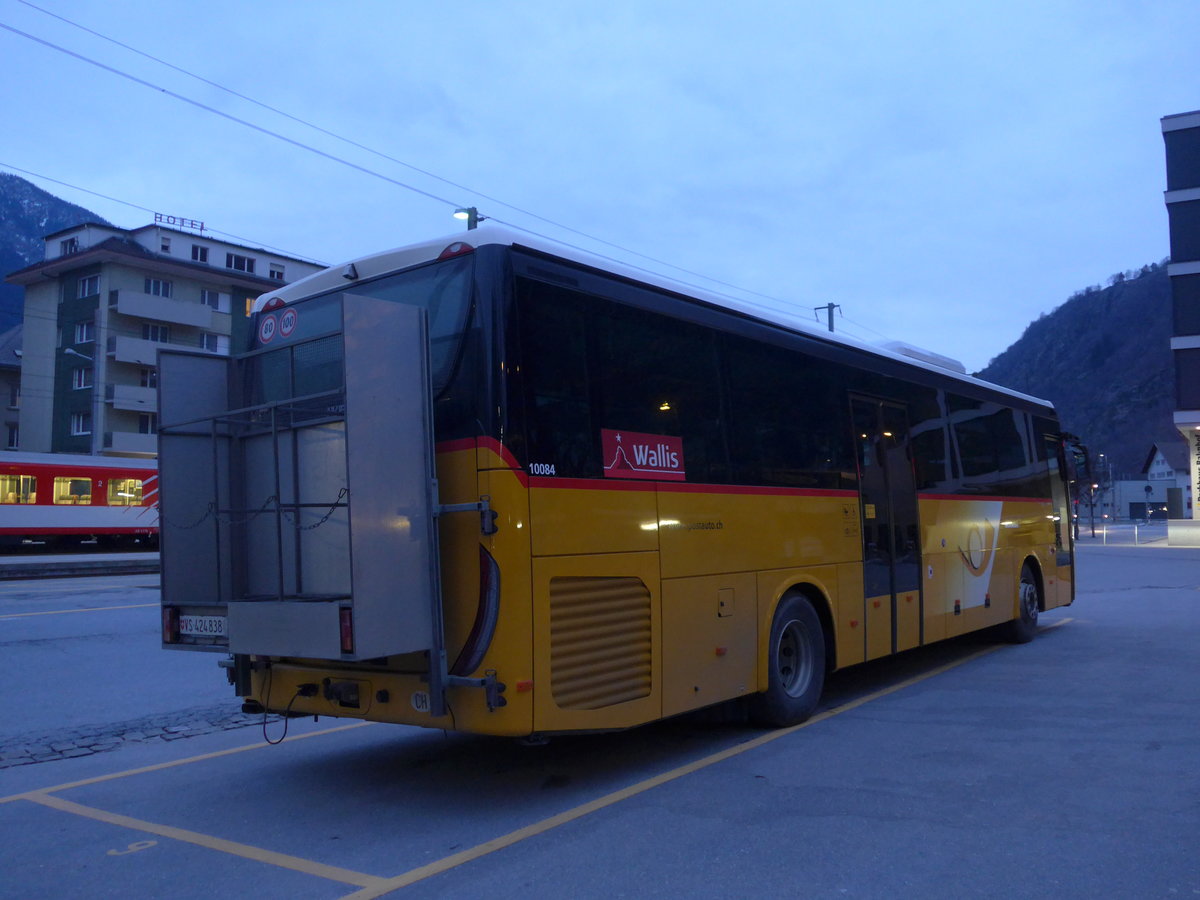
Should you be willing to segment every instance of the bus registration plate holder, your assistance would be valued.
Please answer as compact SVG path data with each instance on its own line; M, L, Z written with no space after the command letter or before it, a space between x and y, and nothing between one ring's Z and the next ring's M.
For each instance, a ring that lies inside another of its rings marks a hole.
M227 636L226 617L214 615L179 615L179 635L199 637Z

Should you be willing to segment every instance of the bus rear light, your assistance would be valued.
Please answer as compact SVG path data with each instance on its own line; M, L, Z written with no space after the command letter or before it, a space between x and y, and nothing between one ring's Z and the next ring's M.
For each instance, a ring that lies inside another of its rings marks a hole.
M352 616L353 614L352 608L348 607L340 607L339 612L340 638L340 645L341 653L347 655L352 655L354 651L353 620Z
M493 638L498 619L500 592L500 573L497 563L484 547L480 545L479 552L480 576L479 603L473 627L458 657L450 670L450 674L464 676L478 668Z
M443 260L467 254L473 252L475 248L471 245L464 242L458 241L447 246L440 254L438 259Z
M180 634L179 611L177 607L163 607L161 611L162 621L162 639L164 643L178 643Z

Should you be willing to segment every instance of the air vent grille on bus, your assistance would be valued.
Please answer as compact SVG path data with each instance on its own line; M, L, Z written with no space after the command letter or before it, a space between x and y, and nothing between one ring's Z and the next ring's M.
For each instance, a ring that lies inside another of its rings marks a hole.
M634 577L560 577L550 581L551 637L551 688L556 705L565 709L597 709L648 696L652 688L651 596L643 581Z

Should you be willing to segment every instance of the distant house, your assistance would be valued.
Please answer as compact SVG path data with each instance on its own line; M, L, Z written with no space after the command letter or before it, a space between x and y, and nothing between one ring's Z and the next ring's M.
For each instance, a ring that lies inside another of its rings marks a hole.
M1172 518L1192 518L1193 502L1188 447L1182 440L1167 439L1152 445L1141 471L1146 480L1145 484L1150 488L1145 499L1153 505L1170 506L1172 489L1178 489L1180 508L1170 510ZM1137 518L1132 510L1130 516Z

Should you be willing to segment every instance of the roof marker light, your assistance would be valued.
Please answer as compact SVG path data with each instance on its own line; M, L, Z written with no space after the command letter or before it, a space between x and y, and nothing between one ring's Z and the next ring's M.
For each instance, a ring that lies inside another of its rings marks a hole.
M438 257L439 261L467 254L473 252L475 248L471 245L464 242L458 241L449 245L442 251Z

